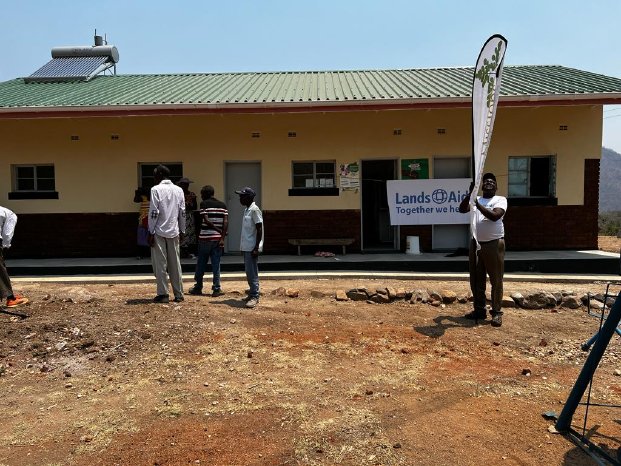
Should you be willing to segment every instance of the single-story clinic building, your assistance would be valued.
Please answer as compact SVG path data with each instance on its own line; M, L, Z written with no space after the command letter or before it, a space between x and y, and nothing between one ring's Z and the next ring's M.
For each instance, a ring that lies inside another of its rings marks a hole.
M349 251L405 251L407 236L419 236L421 251L446 251L468 244L464 225L390 225L386 195L386 181L413 178L470 178L472 67L423 69L131 75L111 73L119 57L115 47L100 45L93 47L53 49L52 60L30 76L0 83L0 203L19 214L11 257L68 257L133 256L138 205L133 202L135 188L153 184L153 168L162 162L171 168L174 178L189 177L196 194L204 184L214 185L217 197L229 205L232 228L225 247L230 253L238 250L241 207L234 189L252 185L265 216L265 253L289 254L297 251L287 240L297 238L353 238ZM511 250L597 249L599 164L602 142L603 105L621 103L621 79L561 66L508 66L504 68L499 105L485 169L498 175L499 193L508 197L509 210L505 219L507 246Z

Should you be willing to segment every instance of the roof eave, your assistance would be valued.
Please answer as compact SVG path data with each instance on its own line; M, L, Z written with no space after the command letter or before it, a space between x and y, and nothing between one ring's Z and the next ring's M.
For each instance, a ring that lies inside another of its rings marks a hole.
M447 97L443 98L431 97L409 99L364 99L360 100L273 102L230 103L226 102L208 103L167 103L157 104L74 106L38 107L1 107L0 118L42 118L86 116L129 115L215 113L291 113L325 111L390 110L421 108L462 108L471 106L471 96L465 97ZM500 96L499 106L544 106L621 104L621 93L602 93L596 94L529 95L523 96Z
M536 105L572 105L577 103L581 105L598 104L602 105L613 104L621 104L621 93L593 93L589 94L565 94L543 95L509 96L502 96L499 100L499 105L504 106L514 106L522 104L529 106Z

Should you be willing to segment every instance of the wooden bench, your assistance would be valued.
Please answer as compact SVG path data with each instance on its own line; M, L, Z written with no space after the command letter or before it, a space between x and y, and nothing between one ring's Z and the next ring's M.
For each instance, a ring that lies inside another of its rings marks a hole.
M320 238L318 239L289 239L288 242L292 245L297 246L297 254L301 256L301 246L316 246L323 245L338 246L342 246L342 251L344 256L346 253L346 246L350 245L354 242L354 238Z

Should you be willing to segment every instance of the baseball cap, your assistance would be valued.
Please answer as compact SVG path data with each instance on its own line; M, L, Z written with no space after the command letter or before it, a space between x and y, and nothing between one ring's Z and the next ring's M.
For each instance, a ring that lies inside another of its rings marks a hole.
M243 188L234 192L239 195L243 195L252 196L252 197L256 196L256 192L251 188L249 187L245 187Z
M483 174L482 180L491 179L495 182L496 182L496 178L494 174L490 172Z
M189 184L194 182L185 177L181 178L177 183L178 184L182 184L184 183Z

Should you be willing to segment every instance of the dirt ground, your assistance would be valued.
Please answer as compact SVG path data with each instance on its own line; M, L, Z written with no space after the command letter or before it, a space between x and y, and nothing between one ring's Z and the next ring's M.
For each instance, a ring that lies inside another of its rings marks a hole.
M466 304L447 304L444 308L401 301L385 304L334 300L334 291L362 287L467 291L467 283L354 279L320 280L263 280L261 304L254 311L242 307L246 283L226 280L224 297L188 296L182 304L153 304L154 284L99 284L83 285L19 283L19 291L27 294L32 302L18 309L30 315L26 320L0 314L0 411L0 465L434 465L460 464L553 465L588 465L594 462L563 436L548 431L553 422L541 416L546 411L560 412L586 357L580 347L597 329L598 321L583 310L555 309L534 311L507 309L504 326L476 325L460 317L471 308ZM621 347L615 336L598 370L591 395L594 402L621 404ZM621 444L621 410L604 407L590 407L588 427L594 426L592 439L614 453ZM605 284L506 283L506 293L529 290L603 292ZM280 296L272 292L280 288L299 291L299 297ZM581 429L584 409L580 407L574 418L574 426Z
M614 236L598 236L598 248L604 251L618 253L621 251L621 238Z
M242 300L246 286L242 281L226 281L224 297L188 296L182 304L153 304L154 284L91 284L83 286L37 282L19 283L19 288L32 302L16 310L30 315L25 319L0 314L0 465L379 465L448 464L591 465L594 461L566 438L548 430L554 422L541 416L546 411L560 412L588 353L579 348L597 329L599 322L582 309L506 310L504 325L498 330L486 322L477 326L461 317L471 308L468 304L451 304L441 307L398 301L388 304L334 300L335 291L360 287L467 292L466 282L410 281L361 279L263 280L261 304L255 310L244 309ZM592 402L621 405L621 346L615 335L596 374L591 394ZM621 411L608 407L590 407L587 429L592 428L592 440L613 453L621 446ZM606 284L505 283L505 293L546 290L603 293ZM599 249L619 251L620 238L602 237ZM579 408L572 423L577 430L583 426L584 408ZM281 296L277 289L299 290L299 297ZM610 289L618 294L620 284Z

